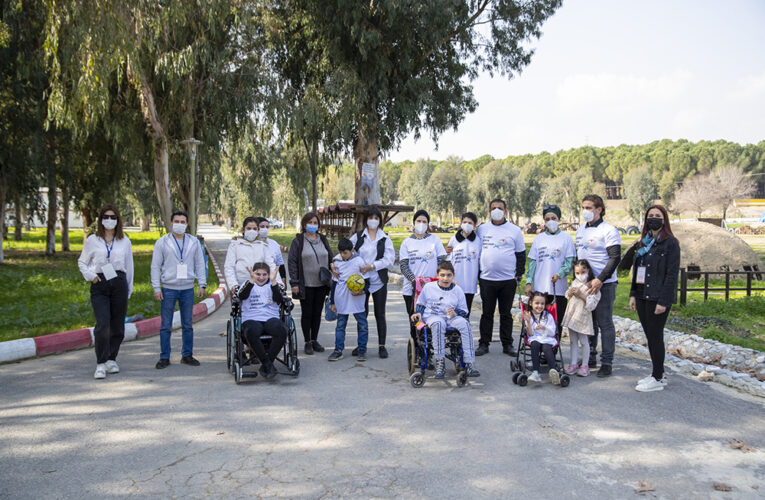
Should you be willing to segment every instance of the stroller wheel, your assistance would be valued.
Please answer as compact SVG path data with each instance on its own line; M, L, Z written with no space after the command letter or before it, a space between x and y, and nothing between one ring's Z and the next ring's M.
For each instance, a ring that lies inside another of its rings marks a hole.
M526 386L528 381L528 376L525 374L523 374L521 373L518 378L518 385L522 386Z
M233 365L234 369L233 370L234 372L235 382L237 385L241 383L242 379L242 368L238 361L235 361Z
M420 372L414 372L410 377L410 384L415 388L419 388L423 386L424 384L424 377L422 373Z
M468 371L464 370L458 374L456 382L458 387L463 387L467 384L468 376L467 372Z
M522 374L519 372L515 372L514 374L513 372L512 379L513 383L517 385L519 377Z
M565 387L569 386L570 382L570 378L569 376L564 374L564 375L561 376L560 381L560 385L561 387Z

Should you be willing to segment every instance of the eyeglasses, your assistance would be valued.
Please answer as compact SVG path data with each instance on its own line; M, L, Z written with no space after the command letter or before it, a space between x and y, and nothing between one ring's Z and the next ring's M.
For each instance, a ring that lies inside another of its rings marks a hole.
M116 215L110 215L104 214L102 217L102 219L105 219L118 220L118 216Z

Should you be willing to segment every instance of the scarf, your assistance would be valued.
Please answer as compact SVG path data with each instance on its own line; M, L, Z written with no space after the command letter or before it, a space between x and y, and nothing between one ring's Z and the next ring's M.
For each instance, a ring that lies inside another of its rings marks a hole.
M649 235L652 233L648 233L641 241L642 245L636 252L637 257L642 257L648 252L655 242L656 238Z

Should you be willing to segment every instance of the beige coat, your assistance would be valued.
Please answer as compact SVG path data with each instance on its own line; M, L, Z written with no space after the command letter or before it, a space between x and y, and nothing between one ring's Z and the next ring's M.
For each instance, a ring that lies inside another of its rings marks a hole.
M592 295L587 295L586 301L573 294L568 303L564 317L561 325L580 334L589 335L594 335L592 312L596 308L601 296L600 291ZM586 284L574 279L568 290L578 289L587 293L588 289Z

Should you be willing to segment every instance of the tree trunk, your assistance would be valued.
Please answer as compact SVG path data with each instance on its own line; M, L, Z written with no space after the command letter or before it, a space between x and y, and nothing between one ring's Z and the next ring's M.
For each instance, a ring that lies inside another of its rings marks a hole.
M4 255L3 246L5 234L5 208L6 202L7 184L5 176L1 174L0 179L0 264L4 263ZM16 221L16 225L18 225L18 221Z
M69 205L70 199L68 187L63 186L62 189L62 207L63 209L61 221L61 250L66 252L70 251L69 234L69 213L70 215Z
M14 224L14 239L17 241L22 241L22 209L20 197L18 194L14 198L15 223Z
M51 256L55 254L55 233L57 217L57 195L56 193L57 187L55 171L55 167L53 164L48 168L52 171L49 171L48 196L47 227L45 256Z
M83 208L81 211L81 216L83 223L83 243L85 238L87 238L88 234L88 229L93 222L92 215L90 208Z
M354 201L357 206L380 204L379 149L372 130L366 131L362 129L354 144L353 151L355 167L355 192ZM357 212L354 223L354 232L362 227L363 214Z
M142 232L146 232L150 230L150 224L151 220L149 216L148 215L144 215L144 216L140 218L140 229Z

